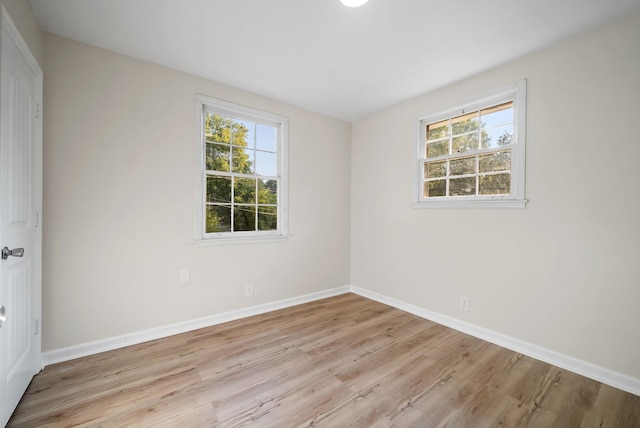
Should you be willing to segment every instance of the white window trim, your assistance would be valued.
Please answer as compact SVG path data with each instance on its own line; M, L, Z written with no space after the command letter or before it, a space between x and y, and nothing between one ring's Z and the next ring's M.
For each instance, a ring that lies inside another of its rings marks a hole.
M200 94L196 94L196 133L197 175L196 179L195 210L196 216L194 246L198 247L205 246L227 244L245 244L284 241L288 240L288 130L288 118L271 113L237 104ZM205 110L252 120L256 120L278 125L280 136L277 149L278 161L278 169L280 180L278 191L278 225L276 231L229 232L216 234L210 233L205 233L205 221L206 181L205 157L206 153L203 147L204 115Z
M498 88L460 103L417 118L417 125L415 129L419 129L416 147L416 170L414 182L414 200L411 205L414 208L488 208L492 207L519 208L524 208L528 201L525 197L525 182L526 110L526 78L506 86ZM511 195L465 196L460 196L437 198L423 198L423 158L425 139L423 123L434 123L458 115L462 111L472 111L509 101L513 101L515 118L514 129L514 136L515 142L512 151L511 186Z

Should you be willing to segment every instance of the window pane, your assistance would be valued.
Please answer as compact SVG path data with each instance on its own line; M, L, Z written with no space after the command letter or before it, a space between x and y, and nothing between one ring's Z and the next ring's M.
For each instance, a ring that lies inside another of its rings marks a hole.
M478 111L459 116L451 119L452 129L452 135L462 134L466 132L478 130L479 126L478 115Z
M239 129L242 134L238 136L240 138L237 145L250 148L254 148L255 144L255 129L256 125L254 122L246 121L237 121Z
M443 138L448 136L448 120L443 121L431 124L426 126L426 132L427 140L433 140Z
M275 152L276 148L277 128L272 126L258 124L256 130L257 134L256 147L259 151L260 150Z
M250 129L253 129L254 124L250 122L246 122L235 120L233 120L231 125L232 127L232 144L237 146L246 147L250 147L250 143L249 139L250 135Z
M471 150L478 150L478 133L472 133L474 134L465 135L453 138L452 141L452 153L462 153Z
M429 178L444 177L446 174L446 161L440 161L438 162L434 162L426 163L425 165L424 178Z
M206 202L211 203L231 203L231 178L222 176L207 176L207 189Z
M507 151L503 151L479 156L479 172L482 173L486 172L507 171L511 170L511 153L508 149Z
M205 161L207 170L211 170L229 172L229 166L230 146L228 145L206 143L206 157Z
M228 144L230 142L231 128L231 120L219 115L207 112L205 116L205 137L206 141L220 142Z
M449 195L452 196L471 195L475 195L476 191L476 177L467 177L463 178L450 179L449 186Z
M258 180L258 204L277 204L277 188L278 184L276 180Z
M254 154L255 152L251 149L242 148L238 147L233 147L232 151L233 171L234 173L253 174L254 172Z
M513 102L510 102L485 109L480 112L480 119L483 128L495 127L498 126L513 123Z
M424 197L446 196L446 180L435 180L433 181L429 181L424 183Z
M250 206L238 205L234 207L234 231L255 231L256 210L256 206Z
M256 168L255 170L257 175L270 176L277 176L277 154L273 153L258 151L256 153Z
M428 143L426 147L426 157L431 158L449 154L449 141L447 140L432 143Z
M457 175L474 174L476 171L476 160L475 156L473 157L451 160L450 163L450 175L454 176Z
M206 210L206 222L205 229L206 233L223 232L231 232L231 206L207 205Z
M513 135L513 125L507 125L499 127L482 130L482 148L498 147L506 145L511 144Z
M277 230L277 208L268 206L258 206L258 230Z
M488 175L479 177L479 194L484 195L510 194L510 174L497 174L495 175Z
M256 204L256 181L258 181L254 179L240 178L236 178L234 184L234 202L238 203L251 204Z

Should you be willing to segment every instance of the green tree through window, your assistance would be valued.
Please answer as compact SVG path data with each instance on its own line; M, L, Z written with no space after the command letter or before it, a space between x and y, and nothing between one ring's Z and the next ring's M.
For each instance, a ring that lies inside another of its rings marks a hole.
M269 170L275 172L271 165L276 165L277 159L276 145L267 140L276 138L277 128L250 121L240 120L210 112L205 112L204 119L206 186L206 204L205 233L267 231L278 230L278 175L268 175Z
M426 124L426 160L424 170L424 197L468 196L509 194L511 190L511 147L513 132L513 101L462 114L438 122Z

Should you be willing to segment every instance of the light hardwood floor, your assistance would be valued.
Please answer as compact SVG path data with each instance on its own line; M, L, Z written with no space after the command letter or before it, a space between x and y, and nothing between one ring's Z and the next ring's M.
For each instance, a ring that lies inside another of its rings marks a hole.
M545 427L583 427L640 428L640 398L605 385L354 294L344 295L46 367L32 382L8 426L13 427L125 426L226 427Z

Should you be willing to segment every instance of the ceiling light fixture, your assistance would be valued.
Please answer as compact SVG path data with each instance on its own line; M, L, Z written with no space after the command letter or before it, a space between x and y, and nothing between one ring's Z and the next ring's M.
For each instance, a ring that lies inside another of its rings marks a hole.
M348 7L354 8L357 7L364 5L368 0L340 0L342 4Z

